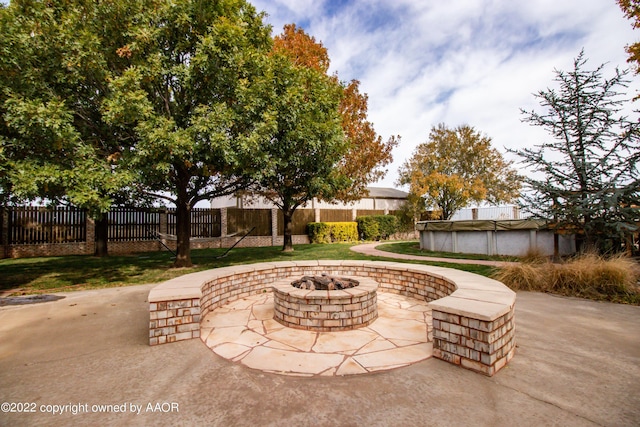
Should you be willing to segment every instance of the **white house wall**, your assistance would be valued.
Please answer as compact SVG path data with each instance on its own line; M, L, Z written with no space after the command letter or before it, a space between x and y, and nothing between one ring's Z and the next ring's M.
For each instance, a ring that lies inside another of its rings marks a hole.
M313 209L345 209L368 210L381 210L388 211L399 210L406 200L394 199L385 199L363 198L361 200L349 203L330 203L314 199L300 208ZM230 208L259 209L271 209L275 207L273 203L265 199L249 199L233 196L215 198L211 200L211 209Z

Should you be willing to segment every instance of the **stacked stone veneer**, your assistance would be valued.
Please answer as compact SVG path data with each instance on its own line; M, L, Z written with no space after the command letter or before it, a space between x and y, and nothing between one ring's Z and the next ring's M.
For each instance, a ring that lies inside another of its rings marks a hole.
M515 293L499 282L471 273L439 267L389 262L363 261L308 261L263 263L221 268L185 275L160 284L150 291L150 344L154 345L200 337L200 320L213 310L229 302L260 293L271 292L273 285L285 278L293 276L329 274L374 279L378 284L378 291L395 293L429 302L433 310L434 356L445 361L488 375L493 375L513 357L515 346L515 326L514 321Z
M376 293L378 286L374 280L369 278L352 278L359 281L359 285L355 287L341 290L309 290L296 288L292 285L292 281L300 279L300 275L275 282L273 286L274 298L274 319L285 326L297 329L308 330L319 332L331 332L351 330L369 325L378 318Z

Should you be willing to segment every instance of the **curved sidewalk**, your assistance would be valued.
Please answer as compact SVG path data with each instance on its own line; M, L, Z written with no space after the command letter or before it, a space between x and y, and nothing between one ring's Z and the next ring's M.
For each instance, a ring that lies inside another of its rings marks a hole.
M513 264L513 262L500 261L482 260L459 259L455 258L432 257L416 255L400 254L376 249L377 246L385 244L381 242L374 242L357 245L350 248L352 251L371 256L408 260L414 260L436 262L482 265L497 267Z

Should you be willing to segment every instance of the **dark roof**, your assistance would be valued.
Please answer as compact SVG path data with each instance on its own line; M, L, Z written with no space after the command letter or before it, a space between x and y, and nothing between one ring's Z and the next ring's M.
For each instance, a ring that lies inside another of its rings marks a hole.
M407 199L408 193L394 188L380 187L367 187L369 193L368 197L372 198L385 199Z

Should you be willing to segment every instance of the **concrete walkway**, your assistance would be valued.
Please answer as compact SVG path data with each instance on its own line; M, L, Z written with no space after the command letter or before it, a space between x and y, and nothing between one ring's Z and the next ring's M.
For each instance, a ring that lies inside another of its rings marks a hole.
M153 284L64 294L67 298L52 302L0 308L0 402L14 403L13 409L30 409L32 413L0 412L0 426L42 425L46 426L79 425L134 426L138 425L279 426L283 425L324 426L640 426L640 307L603 303L520 291L516 306L518 350L512 362L491 379L433 358L398 369L369 374L307 378L268 374L216 356L200 339L150 347L148 343L148 293ZM51 414L53 409L66 411L62 414Z

